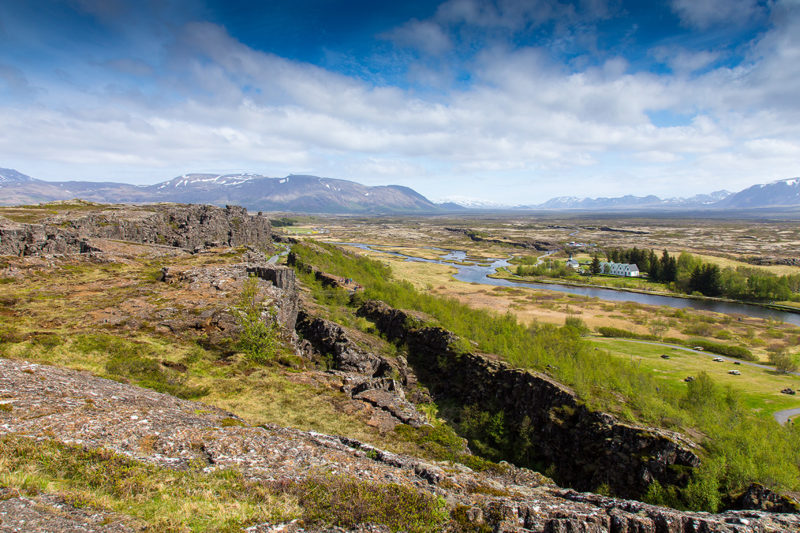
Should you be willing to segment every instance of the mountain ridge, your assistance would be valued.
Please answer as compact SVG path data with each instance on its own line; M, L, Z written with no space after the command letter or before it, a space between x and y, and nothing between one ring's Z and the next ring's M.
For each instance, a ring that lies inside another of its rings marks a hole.
M572 196L555 197L538 204L506 205L485 200L454 196L435 203L410 187L399 185L368 186L353 181L292 173L279 179L251 173L186 173L153 185L134 185L110 181L104 182L78 181L50 182L34 178L13 169L0 168L1 205L36 203L77 198L94 202L137 203L174 202L179 203L206 203L216 205L239 204L251 210L341 214L415 213L420 214L450 213L464 211L520 211L525 210L580 211L657 209L665 211L691 209L714 210L737 209L800 208L800 177L782 179L752 186L735 193L725 190L697 194L687 198L675 197L663 199L655 195L587 198Z

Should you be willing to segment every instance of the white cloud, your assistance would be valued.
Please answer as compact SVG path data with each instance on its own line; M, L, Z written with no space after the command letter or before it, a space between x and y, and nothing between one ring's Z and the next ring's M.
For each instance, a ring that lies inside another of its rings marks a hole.
M701 29L706 29L712 26L725 24L739 26L751 21L756 18L764 16L764 9L757 0L672 0L671 5L672 9L680 18L684 25Z
M800 105L795 94L800 72L800 25L796 10L776 11L772 29L756 43L743 66L713 68L717 53L673 49L653 52L672 64L673 74L658 75L633 71L624 59L612 57L601 64L573 72L553 63L541 49L488 47L471 64L472 86L429 97L396 87L380 86L252 49L232 38L223 28L207 23L190 23L173 39L161 44L164 63L115 60L87 67L96 79L104 75L114 83L81 82L80 69L69 73L77 81L69 84L15 70L0 70L0 77L30 86L35 102L16 107L0 101L0 154L12 154L21 171L46 178L63 178L59 164L72 169L72 177L114 179L109 170L123 166L140 169L139 178L151 181L189 170L237 168L279 175L301 171L374 183L390 181L413 186L432 196L447 196L457 176L464 195L475 196L489 177L505 184L492 189L493 200L527 204L548 199L541 194L565 194L567 185L588 195L615 194L599 182L603 175L624 189L625 176L636 176L661 195L678 196L697 184L708 184L700 192L795 175L800 139ZM476 1L450 1L440 10L453 20L485 20L500 26L513 4L499 3L492 13L482 13ZM647 114L656 110L691 117L687 125L656 128ZM147 77L153 88L132 84L117 71Z
M715 51L702 50L698 51L687 50L679 47L657 47L650 52L655 59L665 64L675 73L679 75L687 75L703 69L715 62L720 58L720 53Z
M382 35L385 38L391 40L396 44L403 47L412 48L419 50L431 55L439 55L448 51L452 48L452 43L449 37L439 25L430 21L421 21L413 19L402 26Z

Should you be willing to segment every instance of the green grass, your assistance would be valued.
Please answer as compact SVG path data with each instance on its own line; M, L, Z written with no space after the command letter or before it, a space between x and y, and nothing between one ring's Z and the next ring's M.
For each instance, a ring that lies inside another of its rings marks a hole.
M741 490L749 482L758 481L775 488L797 490L800 486L800 450L796 445L800 430L777 425L774 420L755 415L734 388L713 383L697 394L694 386L661 386L662 382L650 370L627 358L615 357L583 339L575 328L536 324L529 326L519 324L513 315L469 308L455 299L439 297L415 289L410 283L393 279L390 269L381 263L341 252L330 245L297 246L292 247L301 262L339 276L353 278L366 289L355 299L372 298L382 300L395 307L419 311L463 338L475 341L481 351L498 354L514 366L549 372L560 381L574 388L581 399L591 407L609 410L628 420L689 432L702 441L705 451L703 464L695 473L689 486L673 494L670 504L698 509L717 510L722 495Z
M711 355L694 353L675 348L645 344L617 339L595 338L591 341L612 356L633 362L643 370L650 373L658 382L658 386L672 389L677 395L687 389L683 379L688 376L695 376L704 371L722 387L730 386L738 393L744 406L761 417L770 418L775 411L791 408L800 407L800 398L779 393L784 388L800 389L800 377L745 365L734 365L730 362L714 362ZM731 369L738 369L742 374L738 376L728 374ZM669 359L660 358L662 354L670 355Z

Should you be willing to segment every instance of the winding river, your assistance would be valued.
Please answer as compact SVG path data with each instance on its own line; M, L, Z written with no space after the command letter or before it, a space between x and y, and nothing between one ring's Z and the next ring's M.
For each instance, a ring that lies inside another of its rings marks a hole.
M511 265L507 259L497 259L490 261L477 261L468 259L466 251L448 250L432 247L426 248L447 253L438 259L428 259L404 254L375 247L364 243L337 242L332 244L349 246L402 258L409 261L443 264L455 267L458 271L453 277L460 281L496 286L516 287L520 286L537 290L549 290L591 297L611 301L627 301L650 305L667 306L675 308L687 308L710 311L733 315L744 315L758 318L775 320L800 326L800 314L772 309L756 305L694 298L685 298L595 287L577 286L549 282L541 283L522 282L490 278L499 268Z

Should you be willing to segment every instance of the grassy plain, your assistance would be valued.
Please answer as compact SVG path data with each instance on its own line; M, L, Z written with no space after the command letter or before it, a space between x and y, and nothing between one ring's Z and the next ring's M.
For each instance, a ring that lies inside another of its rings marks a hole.
M797 390L800 386L800 376L779 373L773 370L769 370L743 364L735 366L731 361L713 362L714 355L706 353L695 353L677 348L658 346L630 340L607 338L592 338L592 342L613 356L628 359L649 370L665 387L669 387L677 391L685 389L684 377L696 376L701 372L706 372L716 383L739 390L744 403L754 411L767 416L776 411L800 406L800 402L793 396L781 394L780 390L787 387ZM730 375L729 370L739 370L742 375ZM668 355L670 359L663 359L661 355Z

